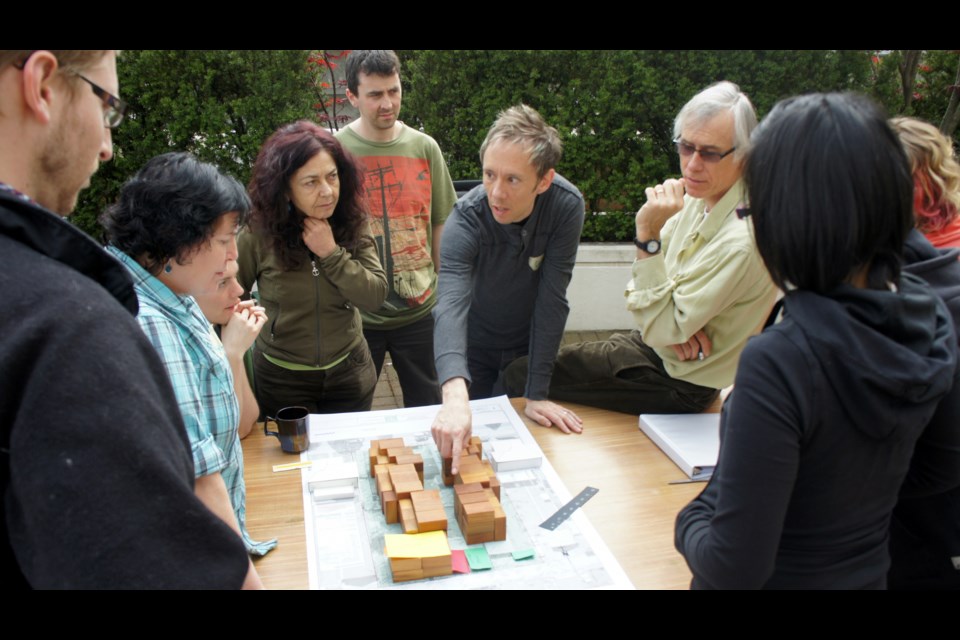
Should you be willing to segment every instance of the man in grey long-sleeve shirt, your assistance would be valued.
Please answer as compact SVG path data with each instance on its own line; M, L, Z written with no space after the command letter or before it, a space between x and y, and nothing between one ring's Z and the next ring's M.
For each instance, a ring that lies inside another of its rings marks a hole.
M525 392L527 416L543 426L555 425L565 432L580 432L582 423L577 415L546 399L553 367L569 309L565 293L572 274L584 215L584 201L577 188L553 170L561 155L561 144L556 130L548 126L534 109L522 104L500 113L482 146L483 183L457 202L444 230L435 321L435 358L444 404L433 425L433 435L444 458L460 451L472 431L468 399L490 397L500 372L514 359L529 353L530 365ZM458 460L454 457L454 474Z

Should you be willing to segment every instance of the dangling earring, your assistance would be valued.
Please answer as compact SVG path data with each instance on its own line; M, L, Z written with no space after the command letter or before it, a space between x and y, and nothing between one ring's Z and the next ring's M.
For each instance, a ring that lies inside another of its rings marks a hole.
M171 263L167 263L167 264L164 268L165 273L169 274L170 273L171 273L173 269Z

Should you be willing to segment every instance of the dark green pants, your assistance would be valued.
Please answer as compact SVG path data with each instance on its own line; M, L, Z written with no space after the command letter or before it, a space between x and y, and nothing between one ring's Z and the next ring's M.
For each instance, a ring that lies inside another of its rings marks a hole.
M709 406L719 394L717 390L674 379L669 376L656 352L642 341L639 330L628 333L614 334L609 340L580 343L563 347L558 351L549 391L549 399L569 402L637 415L644 413L699 413ZM505 371L504 378L508 394L513 397L522 395L526 381L528 361L525 356L512 363Z
M370 410L377 381L376 370L366 341L362 340L344 361L330 369L321 371L293 371L279 367L265 359L262 353L257 352L254 357L255 380L253 384L262 415L274 416L279 409L291 406L304 406L312 413L338 413Z

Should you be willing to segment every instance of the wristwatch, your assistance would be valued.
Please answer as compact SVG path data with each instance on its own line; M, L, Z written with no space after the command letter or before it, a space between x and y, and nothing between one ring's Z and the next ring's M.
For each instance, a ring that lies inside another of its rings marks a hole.
M634 243L638 248L651 255L659 253L661 249L661 241L656 239L644 240L640 240L636 236L634 239Z

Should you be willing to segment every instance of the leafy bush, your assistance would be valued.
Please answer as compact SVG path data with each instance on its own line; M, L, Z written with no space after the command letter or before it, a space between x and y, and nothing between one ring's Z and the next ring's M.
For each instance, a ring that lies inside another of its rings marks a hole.
M631 242L635 235L635 214L631 212L596 212L587 213L581 237L581 242Z

